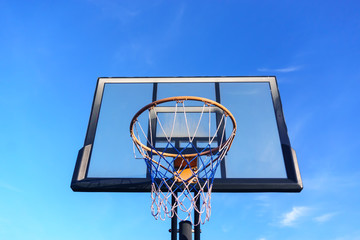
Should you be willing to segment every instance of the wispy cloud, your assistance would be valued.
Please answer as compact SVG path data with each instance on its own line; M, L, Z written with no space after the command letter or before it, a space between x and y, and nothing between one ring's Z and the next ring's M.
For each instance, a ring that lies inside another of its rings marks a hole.
M314 218L315 221L321 223L326 222L328 221L336 215L338 214L337 212L334 212L330 213L324 214L320 216Z
M274 72L285 73L297 71L301 69L301 67L299 66L288 66L290 67L280 68L274 68L276 69L268 68L258 68L257 70L260 72Z
M132 20L136 17L138 17L141 13L141 11L135 6L132 7L124 4L119 1L107 0L101 0L103 1L95 0L87 0L91 3L98 7L106 17L118 20L120 23L125 24L129 23Z
M9 220L4 218L0 218L0 223L9 223Z
M224 233L226 233L230 232L233 228L233 226L231 225L223 225L222 224L221 229Z
M181 35L184 16L186 8L186 4L183 4L170 14L168 19L160 24L158 28L152 31L144 33L140 35L136 34L129 34L126 38L122 40L114 51L115 65L125 66L125 64L129 64L132 66L143 63L149 66L156 65L156 59L170 48L176 45L180 35ZM126 13L121 22L125 24L132 21L136 21L142 14L141 9L147 9L143 7L139 10L134 11L117 3L121 9ZM149 8L156 8L150 4Z
M352 189L360 187L360 183L357 180L360 173L359 171L354 171L353 173L349 173L340 175L335 175L331 172L324 169L322 172L316 173L316 176L310 177L304 179L304 186L306 183L307 189L315 193L320 194L332 192L337 192L342 191L346 192ZM323 158L327 161L331 161L331 158L326 156ZM334 151L332 151L331 154L334 155Z
M256 197L255 198L255 199L258 203L259 206L266 207L270 207L271 205L269 196L264 194L265 195L260 195Z
M291 211L284 214L283 218L280 223L282 227L283 226L294 226L299 218L306 215L309 211L310 209L309 207L299 206L297 207L293 207Z
M13 186L4 182L0 182L0 188L2 188L10 191L17 192L22 192L21 190L16 187Z
M347 233L349 234L339 237L335 238L335 240L360 240L360 232L359 231L352 233Z

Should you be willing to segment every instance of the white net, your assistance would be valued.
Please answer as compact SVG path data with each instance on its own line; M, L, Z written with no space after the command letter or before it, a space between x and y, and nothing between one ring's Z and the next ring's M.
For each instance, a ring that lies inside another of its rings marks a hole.
M134 153L136 158L135 146L146 163L152 180L151 193L151 212L156 219L164 219L175 215L181 220L190 220L194 226L208 221L211 213L211 191L216 171L231 145L236 131L236 122L230 112L223 106L211 100L197 97L176 97L157 101L146 106L135 115L131 127L131 134L134 144ZM148 121L145 129L142 125L139 117L148 110ZM200 215L195 221L193 211ZM227 124L230 117L232 124Z

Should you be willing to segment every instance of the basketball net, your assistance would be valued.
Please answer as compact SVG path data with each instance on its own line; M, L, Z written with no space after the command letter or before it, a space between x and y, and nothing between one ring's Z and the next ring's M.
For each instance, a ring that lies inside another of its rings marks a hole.
M142 108L134 117L131 123L130 130L131 136L134 143L134 154L136 158L135 146L146 163L152 180L151 191L151 213L157 219L165 220L166 217L176 217L182 220L190 220L194 226L209 220L211 212L211 192L216 171L224 157L231 147L236 131L236 121L230 112L222 105L214 101L205 98L184 96L168 98L156 101ZM149 125L146 133L137 118L148 110L149 116ZM167 107L171 104L171 118L162 118L159 112L160 106L165 103ZM164 140L160 147L156 145L152 136L162 136ZM189 115L195 112L186 112L193 107L196 102L198 111L195 118ZM231 121L231 131L225 131L229 117ZM198 222L194 222L194 210L199 214ZM175 139L179 137L179 131L181 131L181 144ZM204 128L208 130L204 139ZM216 120L214 124L214 113L216 113ZM201 135L202 144L198 144ZM226 132L230 136L226 139ZM172 198L176 199L173 203Z

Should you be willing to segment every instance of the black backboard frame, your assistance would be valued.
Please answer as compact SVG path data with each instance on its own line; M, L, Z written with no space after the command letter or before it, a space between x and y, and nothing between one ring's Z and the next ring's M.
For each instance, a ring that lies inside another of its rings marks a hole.
M146 78L142 77L138 78L98 78L97 84L95 92L88 126L86 136L83 147L79 150L71 185L72 191L87 192L151 192L151 180L149 176L145 178L100 178L88 177L88 173L91 156L92 147L94 143L96 129L98 122L104 88L106 83L138 82L154 83L153 101L156 97L156 91L157 83L166 82L225 82L229 81L244 82L268 82L270 85L271 92L281 145L286 170L287 178L261 178L257 179L247 178L228 178L224 179L218 178L214 180L213 192L300 192L303 187L298 164L295 151L291 147L283 112L277 84L276 77L272 76L267 76L263 77L150 77Z

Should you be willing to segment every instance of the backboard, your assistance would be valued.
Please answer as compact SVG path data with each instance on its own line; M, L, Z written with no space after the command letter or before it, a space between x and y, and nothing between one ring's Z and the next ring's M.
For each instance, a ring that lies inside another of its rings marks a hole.
M134 146L130 136L129 128L131 120L138 111L149 103L161 99L177 96L193 96L210 99L219 103L227 108L233 115L237 123L237 132L232 144L231 148L222 161L215 175L212 192L298 192L303 189L295 152L291 147L283 114L276 77L160 77L138 78L99 78L97 84L84 145L79 151L73 176L71 187L74 191L95 192L151 192L151 180L147 166L143 159L134 157ZM144 124L144 133L149 132L149 124ZM161 148L161 132L156 137ZM214 110L214 120L217 112Z

